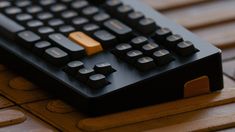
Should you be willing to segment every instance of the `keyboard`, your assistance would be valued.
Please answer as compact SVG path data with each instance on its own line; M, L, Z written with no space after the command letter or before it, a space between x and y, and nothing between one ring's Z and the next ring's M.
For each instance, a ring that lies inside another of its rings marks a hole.
M193 34L181 26L176 24L163 16L159 13L137 0L39 0L35 1L25 0L0 0L0 57L3 62L10 67L42 87L65 100L82 111L93 115L97 115L126 110L198 95L216 91L223 89L223 83L221 59L221 51L212 45Z

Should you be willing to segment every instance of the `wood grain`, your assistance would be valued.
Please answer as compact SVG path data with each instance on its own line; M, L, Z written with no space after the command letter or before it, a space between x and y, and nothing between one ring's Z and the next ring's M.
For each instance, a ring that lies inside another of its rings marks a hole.
M180 24L186 27L191 29L193 28L204 27L212 24L221 23L221 22L235 20L235 1L233 0L219 0L211 2L205 3L204 3L186 7L168 11L164 12L163 13L170 18Z
M234 119L235 113L228 113L230 114L222 115L216 115L212 117L204 118L206 119L201 119L193 121L176 124L177 125L167 126L162 128L158 128L153 130L147 131L145 132L166 132L174 130L174 132L197 132L195 131L200 132L213 131L222 129L234 126L235 124L235 117Z
M143 2L147 3L149 5L158 10L165 10L174 8L178 8L180 7L189 5L198 3L203 2L210 1L208 0L143 0Z
M214 106L233 102L235 101L235 89L225 89L221 92L216 92L211 94L180 100L172 102L141 108L124 112L108 115L100 117L91 118L87 118L80 121L79 123L79 127L84 130L90 131L94 131L112 128L115 127L141 122L149 120L168 116L172 115L186 112L200 109Z
M25 119L27 119L22 122L17 123L19 124L14 124L2 127L0 129L1 132L59 132L55 128L44 122L38 118L26 111L21 108L17 107L10 107L5 109L4 110L4 111L13 110L15 110L21 113L24 113Z
M202 38L217 46L218 47L223 49L233 47L235 46L235 21L232 22L224 23L207 27L194 30L192 31L196 34Z
M86 117L87 116L85 116L79 112L73 111L68 112L64 113L59 113L54 111L48 110L47 106L49 102L54 100L44 100L46 101L41 101L37 102L29 103L22 105L23 108L31 112L57 128L62 131L71 132L80 132L81 130L77 127L77 123L82 119Z
M0 90L2 94L12 101L18 103L16 104L20 104L28 102L32 102L34 101L46 99L52 97L48 93L43 90L38 88L33 90L27 91L19 89L11 88L9 84L9 82L16 77L18 77L19 76L14 73L9 71L5 71L0 73ZM23 83L22 81L21 83Z

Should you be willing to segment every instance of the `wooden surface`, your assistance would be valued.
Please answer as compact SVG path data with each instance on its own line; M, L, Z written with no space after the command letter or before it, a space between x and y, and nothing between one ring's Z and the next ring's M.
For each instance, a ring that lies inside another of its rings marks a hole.
M10 70L6 67L0 64L0 113L5 112L9 115L9 111L15 113L10 116L0 117L0 132L10 131L11 132L22 132L26 131L37 132L70 131L68 132L85 131L111 131L115 132L126 131L174 131L212 131L216 130L231 131L235 131L235 117L235 81L232 73L224 75L225 89L219 92L200 96L171 102L137 109L119 113L93 118L82 114L62 101L55 98L30 82ZM154 8L159 10L174 21L186 27L199 36L222 49L223 53L223 58L225 66L225 71L233 71L235 64L227 66L227 64L233 64L229 61L235 58L235 0L142 0Z

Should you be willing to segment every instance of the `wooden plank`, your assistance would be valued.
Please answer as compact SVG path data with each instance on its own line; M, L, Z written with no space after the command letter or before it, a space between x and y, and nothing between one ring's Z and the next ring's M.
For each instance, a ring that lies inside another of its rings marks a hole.
M60 130L64 132L80 132L81 130L77 127L77 123L83 118L85 118L85 116L81 113L74 110L72 110L66 105L65 107L63 104L59 103L53 103L53 106L54 108L51 107L51 103L55 100L44 100L46 101L41 101L37 102L29 103L21 105L23 108L27 110L51 124Z
M210 112L209 109L203 111L203 110L195 112L189 113L184 117L185 121L172 125L167 125L164 127L159 128L148 131L146 132L166 132L174 130L174 132L179 132L198 131L214 131L219 130L230 127L235 126L235 117L234 119L235 114L234 111L232 111L227 109L232 107L230 106L235 106L234 102L233 104L230 104L221 109L221 107L218 107L218 109L212 108L214 111L212 111L214 115L213 116L209 114L205 114L206 112ZM202 113L204 112L205 117L195 120L191 120L187 121L187 118L193 114L198 114ZM215 114L215 111L219 113ZM220 114L219 111L219 110L221 110ZM234 108L232 109L234 110Z
M34 116L28 112L19 107L11 107L1 110L2 111L10 110L12 111L12 115L4 118L8 119L6 118L11 117L13 117L17 114L14 111L22 112L26 118L27 119L22 122L18 122L18 124L13 124L13 122L9 122L8 126L4 126L0 128L0 131L3 132L59 132L55 128L44 122L38 118Z
M178 8L180 7L189 5L198 3L203 2L210 1L208 0L142 0L146 3L154 8L158 10L165 10L169 9Z
M23 103L46 99L52 97L48 93L41 89L37 87L38 88L30 88L34 86L34 85L23 79L15 79L20 77L19 76L12 72L8 71L2 71L4 72L0 72L0 90L3 95L12 101L18 103L16 104L21 104ZM20 80L20 84L19 82ZM23 88L24 87L26 88Z
M88 131L94 131L108 129L115 127L123 126L150 120L159 118L172 115L178 114L186 112L200 109L210 107L227 103L230 103L235 101L235 89L225 89L221 92L217 92L210 94L205 95L176 101L147 107L132 110L104 116L91 118L82 119L79 123L78 126L82 129Z
M226 118L230 115L231 116L235 114L234 112L235 110L235 103L231 103L229 104L217 106L212 107L194 111L183 113L171 116L168 116L161 118L151 120L140 123L133 124L124 126L122 126L110 129L104 130L106 132L114 132L127 131L136 132L143 131L154 130L158 128L167 127L169 126L170 127L174 125L188 123L186 122L190 122L190 124L186 124L190 126L190 127L194 127L192 122L196 121L201 120L197 130L202 126L203 126L203 124L205 129L204 121L211 122L211 123L215 122L215 118L213 117L221 117L222 119ZM222 129L220 128L218 128L218 126L222 126L222 128L229 127L232 127L227 125L234 122L231 119L230 121L224 124L223 123L213 124L211 124L215 126L211 129L213 130L218 129ZM175 129L171 129L170 132L174 131L175 132L177 130ZM183 130L179 128L179 130L181 130L183 132ZM234 126L234 125L235 124L231 125ZM211 127L211 125L208 126ZM161 131L164 132L166 131Z
M224 49L223 48L222 55L222 59L224 60L228 60L235 59L235 53L234 55L235 51L235 47L230 47L232 48Z
M186 7L168 11L164 12L163 13L170 18L180 24L186 27L191 29L193 28L204 27L213 24L220 23L226 21L230 21L235 19L235 1L233 0L218 0L212 2L204 3Z
M234 88L235 90L235 81L224 75L223 77L224 81L224 88Z
M194 30L192 31L196 34L202 38L217 46L218 47L223 49L233 47L235 46L235 21L233 21L231 22L225 23L211 26L209 27L202 28Z

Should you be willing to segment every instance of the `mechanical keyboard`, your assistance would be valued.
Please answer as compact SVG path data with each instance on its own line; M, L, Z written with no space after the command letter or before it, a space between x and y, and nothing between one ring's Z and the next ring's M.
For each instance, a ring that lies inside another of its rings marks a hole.
M215 47L199 38L182 27L169 20L154 10L137 0L36 0L0 0L0 49L1 53L0 57L3 62L10 67L42 87L67 101L82 111L94 115L120 111L143 106L194 96L223 89L221 57L221 51Z

